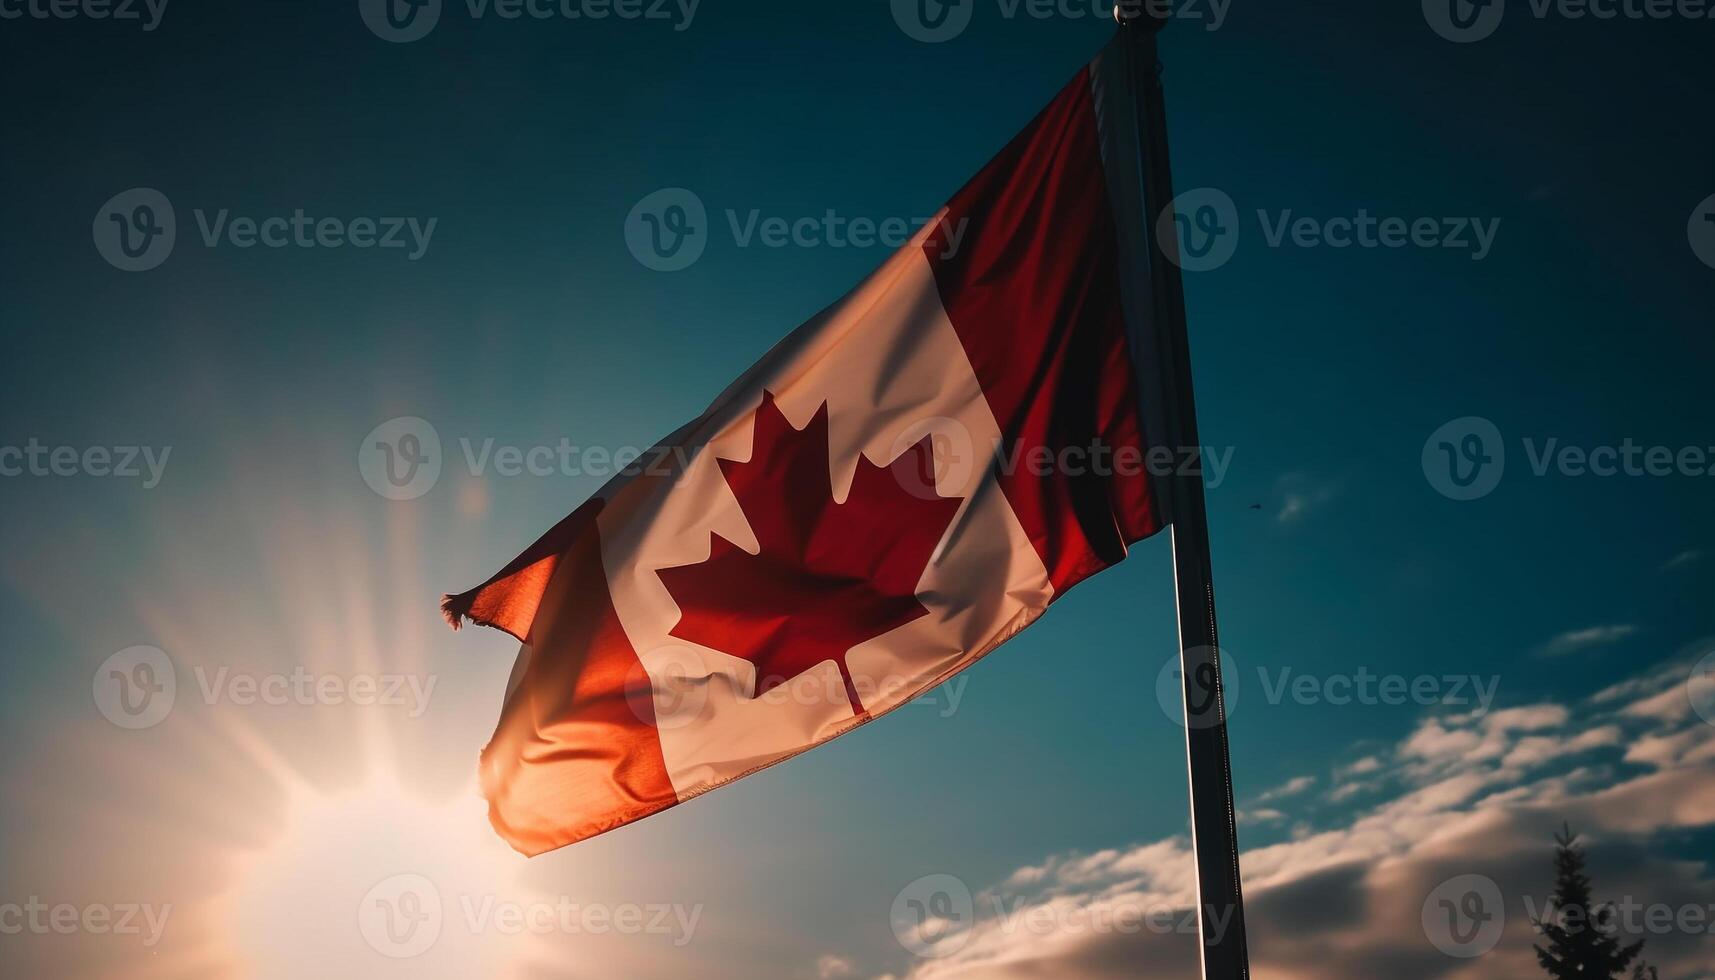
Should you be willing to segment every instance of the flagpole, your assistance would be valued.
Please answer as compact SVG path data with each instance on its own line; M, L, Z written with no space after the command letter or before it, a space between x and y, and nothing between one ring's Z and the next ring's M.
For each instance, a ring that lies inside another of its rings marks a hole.
M1204 486L1200 466L1183 468L1170 478L1163 510L1171 524L1185 713L1191 820L1198 889L1201 977L1205 980L1248 980L1249 973L1225 707L1216 621ZM1154 221L1173 200L1163 93L1156 39L1166 20L1160 0L1119 0L1114 13L1130 43L1130 82L1136 115L1150 275L1145 287L1157 350L1152 351L1163 387L1161 408L1169 445L1201 453L1194 401L1185 303L1179 266L1174 260L1177 238L1161 236Z

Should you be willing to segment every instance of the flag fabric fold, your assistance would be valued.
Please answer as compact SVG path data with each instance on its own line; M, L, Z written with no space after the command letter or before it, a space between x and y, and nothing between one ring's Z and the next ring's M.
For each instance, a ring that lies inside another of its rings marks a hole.
M1120 222L1106 172L1096 66L1084 70L914 237L853 291L789 335L695 419L644 458L660 462L616 478L482 586L442 601L446 618L500 628L523 642L495 734L481 756L481 781L495 829L519 851L532 855L606 831L798 754L891 710L957 673L1026 626L1077 582L1123 559L1128 546L1164 524L1141 407L1149 394L1128 331Z

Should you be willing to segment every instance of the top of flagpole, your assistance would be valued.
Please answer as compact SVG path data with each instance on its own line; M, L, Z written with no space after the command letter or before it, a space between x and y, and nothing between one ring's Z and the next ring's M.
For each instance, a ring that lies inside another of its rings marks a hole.
M1135 25L1142 26L1152 33L1158 31L1166 25L1167 19L1161 0L1116 0L1114 7L1114 19L1123 28L1129 28Z

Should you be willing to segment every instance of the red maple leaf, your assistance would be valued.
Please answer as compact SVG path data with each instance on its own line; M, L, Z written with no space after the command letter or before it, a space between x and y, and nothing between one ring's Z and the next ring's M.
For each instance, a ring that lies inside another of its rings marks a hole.
M915 590L935 548L963 499L941 497L933 491L934 451L929 436L882 468L861 456L846 501L834 502L829 471L828 409L825 402L802 430L793 428L767 391L755 416L753 446L749 461L717 460L761 547L755 555L711 532L711 556L704 562L658 570L682 615L670 634L753 662L757 673L754 698L829 660L837 663L854 713L864 711L845 657L851 648L927 614Z

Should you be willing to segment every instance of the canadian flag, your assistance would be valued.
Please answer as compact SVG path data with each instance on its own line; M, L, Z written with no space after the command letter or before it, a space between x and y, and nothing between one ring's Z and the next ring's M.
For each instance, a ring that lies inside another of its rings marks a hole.
M1122 231L1135 204L1135 172L1107 178L1135 132L1124 132L1103 55L1085 69L913 239L853 291L784 339L710 406L478 588L442 601L448 619L502 628L523 642L496 731L479 764L494 828L518 850L530 856L601 833L796 755L884 714L961 671L1031 623L1075 583L1123 559L1128 545L1162 528L1144 424L1146 345L1128 337L1129 273L1122 268Z

